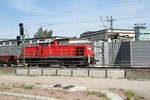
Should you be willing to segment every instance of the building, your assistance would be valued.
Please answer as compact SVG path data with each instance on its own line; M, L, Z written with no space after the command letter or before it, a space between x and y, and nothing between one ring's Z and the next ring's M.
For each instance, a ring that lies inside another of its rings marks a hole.
M27 45L32 45L40 43L53 42L55 40L61 40L59 41L64 40L62 42L65 42L65 40L68 41L68 39L72 38L74 37L67 37L55 36L53 37L39 38L28 38L24 40L24 44ZM4 39L6 40L1 40L0 42L0 46L11 46L9 45L16 46L17 44L17 40L15 39Z
M135 39L135 31L134 30L124 29L112 29L114 30L108 29L104 29L106 30L93 31L89 31L84 33L80 35L80 38L85 38L91 40L95 40L100 41L98 40L105 41L115 41L113 40L118 41L134 41Z
M136 40L150 40L150 29L146 29L145 25L144 27L145 24L136 24L134 28L135 28L135 36Z
M0 39L0 41L5 41L10 40L12 39Z

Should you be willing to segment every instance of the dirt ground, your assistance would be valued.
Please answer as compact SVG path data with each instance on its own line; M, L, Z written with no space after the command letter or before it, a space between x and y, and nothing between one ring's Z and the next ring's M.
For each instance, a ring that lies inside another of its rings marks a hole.
M59 90L46 89L42 89L35 86L31 89L27 88L29 89L26 88L13 86L0 86L0 91L5 91L15 93L19 93L33 95L40 96L44 96L52 98L55 98L63 100L109 100L105 95L99 92L97 92L91 91L93 92L87 91L78 91L70 92L66 90L62 90L58 89ZM10 96L0 95L0 97L4 98L1 100L37 100L35 99L28 99L16 97Z
M118 89L131 90L138 94L139 95L146 98L150 99L150 80L136 80L118 79L108 79L96 78L78 77L63 77L45 76L36 76L31 77L27 76L21 76L5 75L1 75L0 78L0 84L32 84L36 84L51 85L49 86L56 84L73 85L79 86L86 87L93 89L99 89L97 90L108 89ZM86 100L88 100L87 98ZM94 100L96 100L95 98Z

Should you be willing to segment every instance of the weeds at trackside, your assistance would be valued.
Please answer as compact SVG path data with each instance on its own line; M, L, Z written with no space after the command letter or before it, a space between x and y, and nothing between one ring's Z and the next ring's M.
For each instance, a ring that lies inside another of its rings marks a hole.
M13 84L12 87L20 88L27 89L31 89L32 90L35 85L27 84L28 85L24 84L19 85Z

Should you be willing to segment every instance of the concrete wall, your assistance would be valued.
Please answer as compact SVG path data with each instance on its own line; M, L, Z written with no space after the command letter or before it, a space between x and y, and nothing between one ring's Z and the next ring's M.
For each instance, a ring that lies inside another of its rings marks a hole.
M126 78L131 78L136 79L134 78L143 79L150 79L150 69L129 69L127 70L126 71Z
M16 69L16 74L19 75L35 75L39 76L37 75L50 76L61 76L78 77L84 77L101 78L116 78L114 79L120 78L118 79L123 78L130 78L128 79L132 78L135 79L133 78L146 79L150 79L150 69Z
M124 72L125 71L119 70L107 70L103 69L99 70L91 69L17 69L16 72L17 75L36 75L51 76L68 76L72 77L70 76L77 77L88 77L103 78L107 78L105 77L112 78L123 78Z

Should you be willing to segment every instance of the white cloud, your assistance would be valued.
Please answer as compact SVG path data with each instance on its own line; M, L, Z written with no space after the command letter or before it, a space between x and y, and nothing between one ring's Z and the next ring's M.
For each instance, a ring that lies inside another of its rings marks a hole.
M37 1L39 0L6 0L8 4L12 7L25 12L34 14L39 15L50 13L51 12L46 11L48 10L43 7L39 7L41 6L37 5Z

